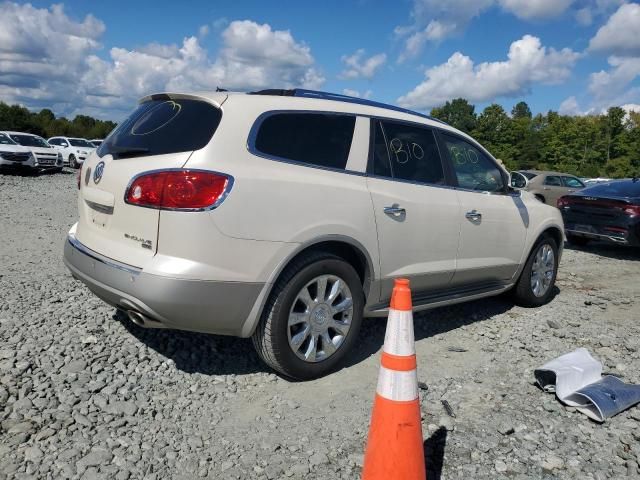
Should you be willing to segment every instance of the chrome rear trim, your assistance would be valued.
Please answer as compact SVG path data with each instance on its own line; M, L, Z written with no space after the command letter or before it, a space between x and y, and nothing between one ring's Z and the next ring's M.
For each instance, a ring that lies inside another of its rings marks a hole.
M121 263L103 256L85 246L77 240L73 234L68 234L68 241L71 246L78 251L103 264L126 272L130 274L137 275L141 273L142 269L127 264Z

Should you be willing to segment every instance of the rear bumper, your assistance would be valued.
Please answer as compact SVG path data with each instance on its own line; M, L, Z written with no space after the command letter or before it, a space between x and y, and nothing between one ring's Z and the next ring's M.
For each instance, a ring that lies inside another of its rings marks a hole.
M114 261L89 249L82 244L70 232L64 247L64 262L74 276L83 282L97 296L107 303L120 309L138 312L151 319L150 326L228 335L241 335L242 328L259 296L265 284L261 283L206 281L168 277L145 273L144 270Z
M569 220L565 220L565 231L567 235L601 241L614 244L633 246L640 246L640 221L630 222L615 222L615 224L598 224L594 223L588 224L583 224Z

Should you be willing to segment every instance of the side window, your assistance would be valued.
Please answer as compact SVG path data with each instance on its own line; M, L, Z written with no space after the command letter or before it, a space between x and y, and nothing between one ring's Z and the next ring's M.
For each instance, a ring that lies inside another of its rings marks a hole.
M544 183L545 185L554 186L562 186L561 182L560 177L556 176L547 176L545 179Z
M456 137L445 134L441 134L449 154L457 179L459 187L471 190L495 192L504 190L504 181L500 170L493 161L477 148L469 143Z
M265 118L258 130L255 141L255 147L259 152L291 161L338 169L344 169L348 160L355 124L355 116L315 113L276 113Z
M377 122L374 149L374 171L376 175L388 176L393 178L431 184L444 184L444 173L437 145L433 131L429 128L388 121ZM380 139L381 135L381 125L384 132L384 140Z
M56 139L52 139L47 142L51 145L59 145L58 140Z
M569 188L582 188L585 186L581 181L574 177L562 177L562 180L565 186Z

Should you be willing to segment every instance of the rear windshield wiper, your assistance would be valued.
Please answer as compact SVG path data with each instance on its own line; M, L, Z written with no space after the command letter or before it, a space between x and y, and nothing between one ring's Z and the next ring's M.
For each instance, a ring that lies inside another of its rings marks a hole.
M107 149L107 153L115 154L119 157L134 156L149 153L150 149L143 147L124 147L112 146Z

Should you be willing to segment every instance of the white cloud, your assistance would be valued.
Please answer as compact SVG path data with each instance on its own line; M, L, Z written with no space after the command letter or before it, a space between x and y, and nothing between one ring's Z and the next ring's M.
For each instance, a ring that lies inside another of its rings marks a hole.
M475 65L472 59L459 52L454 53L446 63L427 69L425 73L425 80L411 91L397 100L401 105L412 108L425 109L442 104L455 97L463 97L471 101L486 101L501 97L512 97L526 94L535 83L550 84L561 83L569 77L573 66L580 55L567 48L559 51L542 46L540 39L526 34L522 39L516 41L511 44L506 61L486 62Z
M611 67L607 72L603 70L590 75L589 84L588 88L593 97L593 105L597 108L607 108L611 106L634 102L640 100L640 88L632 86L632 82L640 76L640 58L629 58L612 56L607 60Z
M627 113L632 112L640 113L640 105L638 104L626 104L621 106L621 108L627 112Z
M374 55L368 58L365 58L365 49L360 49L351 55L345 55L341 57L341 61L348 67L340 74L341 78L350 79L354 79L362 77L371 79L375 74L385 63L387 58L386 54L382 53Z
M209 25L205 25L207 24L200 26L198 32L199 37L202 38L206 37L209 33L210 32L210 28Z
M507 10L519 18L526 20L542 20L556 17L564 13L574 0L497 0L503 9Z
M82 70L86 56L101 47L99 40L105 29L105 24L89 14L81 21L75 21L67 16L62 5L55 5L48 9L38 9L29 4L21 5L5 2L0 4L0 97L6 102L29 103L36 105L65 104L69 95L69 86L74 83Z
M365 92L361 93L361 92L357 90L349 89L345 88L344 90L343 88L343 94L346 95L359 98L368 99L370 98L372 94L372 90L366 90Z
M101 21L90 15L79 21L68 17L61 6L56 5L48 9L38 9L28 4L0 3L0 98L7 102L20 103L32 108L51 108L59 114L68 114L80 110L117 118L132 108L137 98L156 91L173 90L211 90L219 86L231 89L256 89L270 87L294 87L319 88L325 79L317 69L309 47L295 39L289 31L274 30L267 24L259 24L248 20L231 22L221 33L222 46L216 56L212 58L196 36L185 37L181 45L153 43L132 49L116 47L110 49L107 58L98 56L101 47L100 39L106 28ZM197 32L202 36L208 33L208 27Z
M408 26L400 26L395 28L395 34L400 37L406 37L403 51L398 60L402 62L419 54L427 41L437 42L454 35L458 34L463 31L471 20L493 4L495 0L414 0L411 15L413 23Z
M593 14L592 9L588 7L584 7L576 11L575 17L577 22L582 26L588 26L592 24L593 20Z
M581 114L579 105L575 96L571 96L566 99L560 104L558 112L562 115L577 115Z
M627 4L623 4L609 19L606 24L599 29L595 36L591 39L589 47L590 51L595 51L604 52L616 55L640 55L640 5L631 3Z
M493 6L498 6L521 19L531 21L544 20L560 16L570 7L574 0L418 0L413 0L413 7L411 12L412 24L407 26L397 26L394 31L397 36L405 39L403 51L399 57L399 62L415 57L421 52L427 42L437 42L462 33L471 20Z

